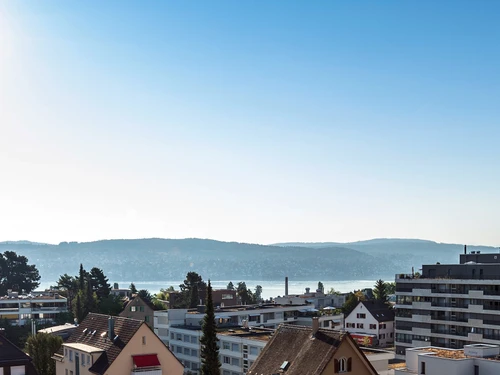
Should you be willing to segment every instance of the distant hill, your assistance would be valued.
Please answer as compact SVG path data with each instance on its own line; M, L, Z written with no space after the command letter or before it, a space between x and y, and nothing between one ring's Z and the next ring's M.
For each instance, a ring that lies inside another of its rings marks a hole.
M420 240L381 239L348 243L284 243L273 245L264 245L218 241L206 239L154 239L108 240L89 242L64 242L58 245L43 244L26 241L9 241L0 243L0 252L11 250L28 257L30 263L35 263L44 281L56 281L64 272L76 276L80 262L88 269L94 266L102 268L110 280L135 280L140 281L175 280L183 279L187 272L192 270L201 274L204 279L221 280L281 280L286 276L296 280L337 280L376 279L393 280L395 273L410 273L412 265L417 271L422 264L439 262L444 263L456 263L463 245L443 244ZM471 247L470 250L498 251L490 247Z

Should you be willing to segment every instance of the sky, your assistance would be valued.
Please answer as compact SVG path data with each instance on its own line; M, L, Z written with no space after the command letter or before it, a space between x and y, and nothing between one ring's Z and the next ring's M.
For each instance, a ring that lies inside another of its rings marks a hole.
M147 1L5 1L0 3L0 240L27 240L52 243L119 238L181 238L194 237L265 244L290 241L353 241L374 238L419 238L445 242L500 246L500 23L500 2L487 0L397 1Z

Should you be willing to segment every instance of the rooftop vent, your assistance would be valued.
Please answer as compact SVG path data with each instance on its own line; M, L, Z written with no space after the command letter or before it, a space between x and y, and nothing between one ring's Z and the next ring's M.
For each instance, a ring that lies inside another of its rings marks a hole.
M109 334L105 331L106 332L103 332L99 335L103 338L106 338L108 335Z
M288 361L284 361L280 367L280 372L284 372L285 371L289 368L290 364L290 362Z
M87 334L85 333L89 330L86 328L82 331L83 334Z

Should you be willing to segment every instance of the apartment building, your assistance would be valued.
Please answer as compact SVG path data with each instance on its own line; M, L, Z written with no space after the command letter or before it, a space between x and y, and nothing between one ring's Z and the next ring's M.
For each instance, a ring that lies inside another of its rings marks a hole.
M118 316L136 319L145 321L152 329L153 327L154 305L150 302L142 298L138 295L133 295L125 305L123 311Z
M311 291L310 288L305 288L305 292L301 294L280 296L273 298L273 301L277 304L305 304L303 303L313 304L316 309L322 309L326 307L329 308L333 307L338 308L342 307L346 301L350 293L334 294L326 294L321 290Z
M57 318L58 314L64 313L68 313L67 299L54 292L33 292L27 295L21 295L16 292L8 291L7 295L0 298L0 319L8 319L11 324L16 325L24 325L30 320L35 320L41 323L54 323Z
M496 375L500 373L500 347L496 345L480 344L474 344L472 345L467 345L462 349L446 349L432 346L428 347L412 348L406 349L406 366L394 370L394 375L419 375L423 374L430 375L448 374L459 375Z
M498 345L500 341L500 253L467 252L465 248L458 264L445 264L423 265L421 275L407 274L396 275L396 316L395 335L396 352L399 357L404 356L406 348L432 346L460 349L469 344L478 343Z
M257 306L234 306L215 309L215 317L219 330L218 334L223 375L242 375L248 370L266 344L274 328L282 323L297 324L300 318L304 319L309 312L300 312L300 310L313 309L313 305L288 305L284 306L272 304ZM201 326L204 315L204 305L196 309L172 309L164 311L154 311L154 331L160 338L183 363L187 371L198 375L201 365L200 350Z

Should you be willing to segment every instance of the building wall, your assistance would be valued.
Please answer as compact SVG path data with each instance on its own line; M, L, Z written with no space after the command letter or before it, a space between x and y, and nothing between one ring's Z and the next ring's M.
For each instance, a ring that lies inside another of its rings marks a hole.
M184 367L154 333L146 325L142 325L106 372L105 375L119 375L130 374L133 368L133 364L132 355L143 354L157 354L162 370L162 375L182 375L184 371Z
M123 311L118 315L122 317L137 319L144 321L153 329L154 310L139 297L136 297L128 303Z
M77 350L70 348L65 347L63 343L64 357L63 362L56 361L56 375L76 375L76 363L75 359L77 355L80 359L80 375L95 375L91 373L90 374L89 369L93 363L98 359L102 352L96 353L88 353ZM85 364L82 364L82 358L86 357ZM90 364L88 359L90 356Z
M378 345L384 348L388 344L394 342L394 321L380 322L372 316L368 309L360 302L356 307L345 319L345 330L352 333L363 333L376 336L378 340ZM365 314L366 318L358 318L358 314ZM354 328L350 327L350 324L355 324ZM384 323L386 328L380 328ZM369 327L375 325L374 329ZM363 325L362 328L358 325Z
M351 374L362 375L378 375L374 372L373 372L367 363L368 361L363 360L360 354L358 349L348 340L344 340L337 350L335 352L333 357L328 364L322 373L322 375L330 375L339 374L335 372L334 361L335 359L339 360L344 357L347 358L352 358L352 365Z

